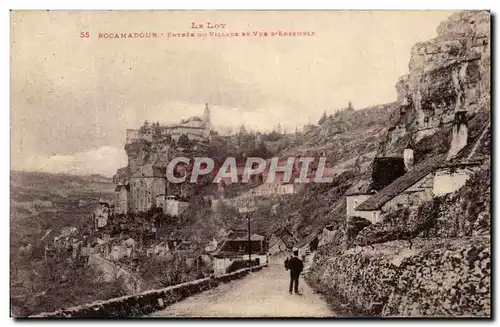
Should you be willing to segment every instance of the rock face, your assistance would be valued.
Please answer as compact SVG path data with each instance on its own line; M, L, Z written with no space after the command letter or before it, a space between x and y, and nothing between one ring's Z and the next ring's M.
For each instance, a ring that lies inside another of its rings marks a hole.
M491 315L490 290L491 266L490 258L491 168L488 160L459 191L426 202L417 207L408 207L393 211L384 216L384 221L354 229L347 229L345 248L338 244L325 244L320 248L308 278L328 298L351 310L350 315L358 313L369 315L419 317L486 317ZM438 27L438 36L432 40L415 45L412 51L408 74L397 81L398 98L385 139L381 143L376 156L396 156L401 158L408 143L414 148L416 165L424 159L446 154L458 138L458 149L487 132L490 119L490 13L482 11L456 13ZM482 143L478 143L477 154L491 155L491 145L487 136ZM452 126L466 126L467 132L460 139L460 131Z
M490 98L490 11L466 11L454 14L440 24L437 30L438 36L426 42L418 43L413 47L409 66L409 74L400 78L396 85L398 94L397 107L393 121L394 126L390 129L385 143L380 152L390 151L390 144L408 133L417 141L449 125L453 121L455 112L466 110L468 117L480 110L489 110Z

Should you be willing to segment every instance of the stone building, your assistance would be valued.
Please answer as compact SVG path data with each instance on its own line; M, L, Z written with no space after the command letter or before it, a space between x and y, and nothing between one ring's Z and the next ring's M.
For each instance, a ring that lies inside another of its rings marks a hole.
M166 196L165 202L163 208L165 213L175 217L179 216L183 212L188 208L188 202L182 201L176 196Z
M97 206L94 210L92 218L93 220L94 227L96 230L104 227L108 224L108 220L113 213L113 208L111 204L106 201L102 200L100 200Z
M474 173L479 170L481 163L480 161L470 160L464 160L466 161L450 163L440 166L435 173L433 187L433 194L436 196L442 196L453 192L461 188Z
M488 146L486 139L491 134L491 128L489 122L487 122L473 142L471 142L465 146L450 160L437 168L435 175L433 189L433 194L436 196L441 196L455 191L461 188L474 173L479 170L480 167L486 158L481 153L481 147ZM463 137L454 131L454 139ZM462 142L459 140L454 140L458 145ZM487 149L482 152L488 152L491 150Z
M231 231L227 237L216 251L211 254L213 258L213 265L215 274L224 274L228 268L237 261L245 265L245 261L249 260L248 249L249 251L249 239L247 230L242 229ZM267 262L267 255L268 245L264 236L256 234L252 234L250 237L250 244L252 261L257 260L262 264Z
M286 252L290 251L291 247L290 249L281 238L273 234L270 239L269 242L269 247L268 252L270 256L277 254L277 253Z
M368 219L373 223L380 222L384 213L406 207L417 206L438 196L442 196L456 191L465 185L466 181L480 168L486 158L478 154L478 150L483 144L490 129L489 119L472 141L468 143L467 117L462 112L456 112L452 130L452 141L447 155L437 155L424 161L371 196L363 194L347 196L347 217L356 216ZM365 199L361 204L355 207L353 201Z
M147 211L153 207L162 207L167 214L179 215L185 207L185 203L176 199L169 198L168 185L166 177L166 169L173 140L178 141L181 135L185 135L191 140L204 142L210 140L211 125L210 118L210 110L207 103L202 117L192 117L177 124L165 125L146 122L138 129L127 129L126 134L126 141L125 148L128 158L127 167L119 169L113 179L117 186L115 190L115 208L117 214L124 214L130 211L134 212Z
M358 212L356 209L359 205L372 196L375 192L369 191L371 192L354 192L346 194L346 206L347 210L346 213L347 217L355 217L353 216L363 217L364 213L362 212Z
M131 200L130 206L133 211L147 211L155 205L156 205L156 199L158 195L164 195L166 191L166 168L161 168L150 165L140 166L137 172L132 175L130 182L130 187L132 202Z
M172 216L179 216L188 206L188 202L180 200L177 196L167 195L168 191L168 187L166 175L166 168L150 165L145 165L140 167L130 178L130 183L121 184L116 186L115 191L115 213L120 214L124 214L128 212L145 212L154 207L162 208L163 212Z
M421 205L420 204L433 198L433 175L435 170L445 157L441 156L436 156L422 163L409 172L398 178L393 182L378 192L368 198L355 208L355 216L361 217L370 220L373 224L382 221L381 214L404 207Z
M131 201L131 197L130 186L127 181L126 184L120 184L116 186L115 191L115 200L114 198L115 212L117 214L126 214L129 210L129 204Z
M210 118L211 118L210 110L207 103L206 103L204 112L202 117L195 116L185 120L183 120L177 124L160 125L159 123L153 124L146 121L142 127L138 129L126 129L126 143L130 144L138 140L144 140L152 143L154 138L168 135L177 142L182 134L186 135L191 140L203 141L204 140L210 140L211 124Z
M322 229L318 229L305 237L297 243L297 244L293 247L299 251L299 255L302 259L304 264L304 269L307 270L312 263L320 240L322 236Z

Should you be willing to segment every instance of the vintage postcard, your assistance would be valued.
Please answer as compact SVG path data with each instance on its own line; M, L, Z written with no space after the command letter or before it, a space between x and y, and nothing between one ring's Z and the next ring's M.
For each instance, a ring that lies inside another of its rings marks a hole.
M11 317L48 318L105 317L170 318L271 318L399 317L452 318L491 317L491 46L490 11L35 11L10 11L11 42L10 303Z

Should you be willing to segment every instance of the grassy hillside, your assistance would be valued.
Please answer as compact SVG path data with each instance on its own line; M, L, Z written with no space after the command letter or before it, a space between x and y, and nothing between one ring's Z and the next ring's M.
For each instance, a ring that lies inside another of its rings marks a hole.
M12 171L10 185L11 215L11 247L16 248L30 243L34 245L50 228L54 231L66 226L80 226L87 221L93 208L93 204L101 198L108 199L112 198L114 187L110 179L83 177L61 174L53 174L45 173Z
M11 253L11 292L12 308L18 311L13 314L26 315L43 310L54 310L66 305L82 303L95 298L107 298L123 294L119 283L104 283L92 269L76 266L68 262L42 261L44 242L56 236L63 227L72 226L83 228L88 228L90 224L90 215L94 205L100 198L111 199L114 187L110 180L99 176L77 176L32 172L11 171L10 191L11 208L10 213Z
M374 155L381 137L386 131L389 126L388 122L394 110L394 103L380 105L357 110L343 110L320 120L317 125L307 125L302 132L296 135L291 136L287 146L283 151L283 156L319 154L324 151L329 163L333 166L339 166L343 163L349 162L353 163L358 156L366 156L366 160Z

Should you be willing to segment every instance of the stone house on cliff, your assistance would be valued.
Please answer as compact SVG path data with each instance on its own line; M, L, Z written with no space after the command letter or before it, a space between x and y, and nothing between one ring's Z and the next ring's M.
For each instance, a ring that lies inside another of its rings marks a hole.
M354 215L367 219L374 223L380 222L382 219L381 215L386 212L396 210L403 207L412 206L416 206L424 202L432 199L433 195L433 173L444 158L444 156L437 156L427 160L414 169L408 172L378 192L368 198L355 208Z
M162 208L164 213L174 216L180 215L187 206L187 202L181 201L176 197L167 195L167 188L166 169L165 167L148 164L139 167L135 173L130 178L130 182L126 182L115 187L115 197L114 201L115 209L115 213L120 214L125 214L128 212L145 212L154 207Z
M483 163L487 156L483 154L481 150L490 151L487 138L491 132L490 122L488 121L481 129L479 133L474 139L473 141L467 144L450 160L444 164L438 167L435 173L433 192L435 196L441 196L455 191L462 187L467 181L479 168Z
M489 121L482 127L472 142L468 142L467 117L463 112L457 112L455 116L454 125L452 129L452 140L448 153L435 156L424 161L417 166L406 165L407 172L379 191L372 195L367 193L351 194L347 196L347 217L357 216L368 219L373 223L381 222L384 213L410 206L417 206L436 197L454 192L463 186L473 173L479 169L485 158L477 155L477 151L490 128ZM413 151L408 150L408 145L405 151L405 162L413 162Z
M189 140L204 142L210 140L211 131L210 110L207 103L202 117L192 117L177 124L165 125L146 122L138 129L127 129L126 134L126 141L125 148L128 158L128 163L127 167L119 169L113 179L117 186L115 190L115 206L117 214L124 214L130 211L134 212L147 211L155 206L163 208L165 213L178 215L185 204L177 199L170 199L167 187L166 169L172 140L177 141L183 135L187 136Z
M126 129L126 144L130 144L139 140L144 140L151 143L156 137L169 136L177 142L182 135L186 135L190 140L203 141L210 140L211 134L210 110L206 102L204 112L202 117L195 116L181 121L179 123L175 124L160 125L159 123L153 124L146 121L140 129Z
M169 196L165 197L164 212L165 213L175 217L179 216L183 212L187 209L189 205L188 202L181 201L175 196Z
M113 207L110 203L106 202L108 201L100 200L97 206L94 210L92 216L92 222L96 230L105 227L108 223L110 216L112 216L113 212Z
M115 200L114 198L115 212L117 214L126 214L129 210L129 203L130 203L132 199L131 198L130 186L128 182L124 183L126 184L118 184L115 188Z
M132 196L132 200L131 207L133 211L147 211L156 204L156 197L161 194L165 194L166 184L166 168L162 168L151 165L140 166L137 172L133 174L130 181Z
M312 261L320 240L322 236L322 229L318 229L305 237L298 242L298 243L293 247L299 251L299 256L301 256L305 264L310 264Z

